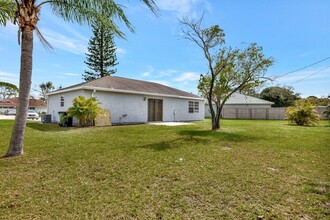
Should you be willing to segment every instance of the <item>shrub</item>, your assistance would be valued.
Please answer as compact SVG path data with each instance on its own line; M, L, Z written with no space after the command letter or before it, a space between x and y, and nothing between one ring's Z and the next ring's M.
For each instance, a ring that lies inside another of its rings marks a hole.
M98 105L102 103L101 102L97 102L95 98L93 97L92 97L88 99L87 100L85 96L80 96L75 98L72 102L73 103L73 107L68 108L68 113L66 117L76 117L79 121L79 125L84 127L85 126L89 126L93 125L93 123L97 115L103 112L103 109Z
M330 104L328 104L325 111L322 112L325 116L328 120L330 116Z
M287 108L286 113L286 115L287 119L294 123L301 126L308 125L316 125L320 119L320 118L315 107L310 103L308 102L304 102L306 103L299 104L295 107L291 107Z

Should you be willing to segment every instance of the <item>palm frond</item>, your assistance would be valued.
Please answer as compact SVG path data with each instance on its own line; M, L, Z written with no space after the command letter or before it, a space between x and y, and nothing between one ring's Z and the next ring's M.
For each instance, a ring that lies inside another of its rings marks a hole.
M118 37L125 38L124 34L119 28L116 24L117 21L123 22L131 32L134 32L134 28L127 18L123 10L121 5L117 4L112 0L106 0L108 1L100 0L96 0L92 1L88 0L49 0L40 4L50 3L53 13L66 21L75 22L79 24L86 24L91 25L95 19L100 21L106 26L112 29ZM155 11L153 0L143 0L149 8L153 8Z
M144 4L156 15L159 15L159 11L158 7L155 2L154 0L139 0L145 3Z
M52 52L54 51L54 49L51 44L47 41L40 31L38 27L36 27L36 30L35 28L38 37L43 46L47 49Z
M6 26L6 23L9 21L13 20L15 15L15 11L17 10L17 5L13 2L10 0L1 0L0 3L0 25Z

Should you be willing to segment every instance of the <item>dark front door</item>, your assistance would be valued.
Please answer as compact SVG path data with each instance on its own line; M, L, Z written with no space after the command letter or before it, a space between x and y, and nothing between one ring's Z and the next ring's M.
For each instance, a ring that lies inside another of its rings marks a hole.
M163 119L163 100L155 99L148 99L148 121L162 121Z

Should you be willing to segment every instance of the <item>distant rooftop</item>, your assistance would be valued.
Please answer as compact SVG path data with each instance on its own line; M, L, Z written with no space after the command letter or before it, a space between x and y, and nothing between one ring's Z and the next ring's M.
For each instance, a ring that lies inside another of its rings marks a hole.
M233 93L229 99L227 100L225 104L233 104L231 105L240 104L248 104L253 105L262 104L266 104L271 105L275 103L269 101L257 98L251 96L245 95L238 93ZM206 103L207 105L207 100Z
M18 98L9 98L11 99L7 99L3 101L0 101L0 107L15 107L17 106L19 102ZM46 107L46 103L41 100L37 99L32 99L34 98L30 99L29 100L29 107Z
M226 104L274 104L274 103L269 101L257 98L250 96L237 93L235 93L227 100Z

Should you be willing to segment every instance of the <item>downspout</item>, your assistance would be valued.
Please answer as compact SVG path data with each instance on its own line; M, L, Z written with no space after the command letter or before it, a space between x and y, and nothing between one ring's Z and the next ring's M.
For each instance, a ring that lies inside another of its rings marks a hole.
M91 97L94 97L95 92L96 94L96 89L94 89L91 95Z

